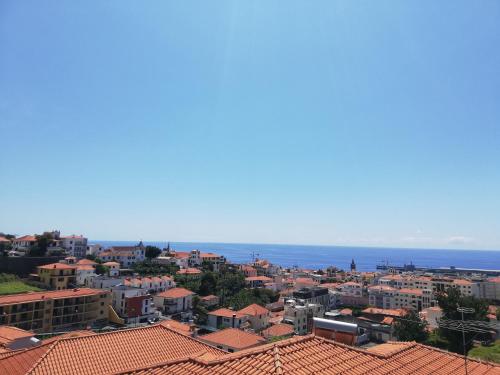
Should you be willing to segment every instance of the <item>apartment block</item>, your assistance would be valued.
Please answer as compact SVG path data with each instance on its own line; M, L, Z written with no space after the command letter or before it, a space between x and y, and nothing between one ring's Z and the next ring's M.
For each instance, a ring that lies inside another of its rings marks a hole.
M0 325L9 325L39 333L43 332L62 331L70 329L84 328L95 323L106 323L108 315L108 307L110 303L110 295L108 291L85 288L73 289L37 292L0 296Z

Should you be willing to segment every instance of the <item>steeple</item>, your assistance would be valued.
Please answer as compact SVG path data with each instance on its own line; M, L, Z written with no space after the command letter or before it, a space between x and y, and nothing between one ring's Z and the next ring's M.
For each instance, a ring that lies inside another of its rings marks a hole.
M350 268L352 272L356 271L356 265L354 261L354 260L353 258L351 264Z

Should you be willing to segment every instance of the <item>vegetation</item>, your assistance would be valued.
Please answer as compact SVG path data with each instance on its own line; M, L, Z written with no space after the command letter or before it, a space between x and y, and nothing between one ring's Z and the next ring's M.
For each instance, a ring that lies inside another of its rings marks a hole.
M145 257L149 259L150 260L154 258L157 258L161 253L161 249L155 246L146 246L145 251Z
M470 296L463 296L457 288L449 288L446 293L442 293L438 295L438 302L443 311L443 318L457 320L462 320L462 314L456 309L459 307L466 307L475 309L473 314L464 314L464 320L468 320L487 321L488 305L486 301ZM462 333L459 331L443 328L439 328L439 334L448 344L447 350L462 354L464 353L464 349L462 346ZM481 339L481 336L474 333L466 333L465 336L466 346L465 350L466 352L471 349L473 339Z
M255 303L264 306L269 303L276 302L279 298L279 294L271 290L262 288L258 288L254 289L245 289L241 290L237 293L228 299L226 305L231 307L236 310L241 309L251 304Z
M36 239L37 241L35 245L31 246L29 253L29 256L38 257L45 256L47 252L49 246L52 242L53 241L53 237L51 233L45 232L47 233L45 233L41 235L36 235Z
M472 357L487 361L493 362L500 363L500 340L497 340L493 345L487 346L482 345L478 347L473 348L469 351L469 355Z
M40 291L41 289L27 284L20 280L15 275L2 273L0 275L0 295L3 295L21 293L31 291Z
M427 326L427 322L423 321L420 317L416 311L410 310L406 315L396 321L394 328L395 335L397 336L400 341L408 341L425 342L428 337Z
M97 262L95 269L95 273L98 275L104 275L108 273L109 269L109 267L102 265L104 264L98 263Z

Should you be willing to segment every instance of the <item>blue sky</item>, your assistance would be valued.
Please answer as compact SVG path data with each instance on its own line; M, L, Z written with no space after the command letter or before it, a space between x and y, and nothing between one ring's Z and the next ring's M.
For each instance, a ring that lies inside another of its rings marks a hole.
M492 249L500 248L500 1L438 1L147 1L7 1L0 2L0 137L1 141L0 231L23 234L58 228L65 233L82 233L93 239L252 242Z

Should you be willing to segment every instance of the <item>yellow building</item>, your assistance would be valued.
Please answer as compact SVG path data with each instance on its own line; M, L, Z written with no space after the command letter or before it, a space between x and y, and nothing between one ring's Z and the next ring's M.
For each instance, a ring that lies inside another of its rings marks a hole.
M37 267L40 280L43 283L48 287L52 289L58 290L67 289L76 285L76 266L62 263L54 263Z
M33 292L19 294L0 296L0 325L10 325L26 330L32 330L37 333L45 332L60 331L71 329L85 328L94 323L106 323L108 318L108 311L111 297L109 291L97 289L83 288L79 289L70 289L53 291Z

